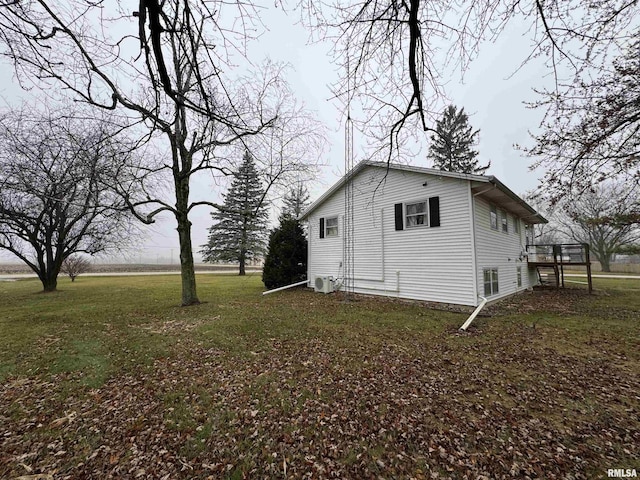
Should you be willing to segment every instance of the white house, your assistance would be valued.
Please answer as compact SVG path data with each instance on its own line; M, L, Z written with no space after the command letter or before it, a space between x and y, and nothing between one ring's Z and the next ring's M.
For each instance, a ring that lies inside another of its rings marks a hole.
M526 253L527 237L531 225L546 222L534 209L493 176L468 175L418 167L364 161L358 164L349 175L353 194L346 197L353 200L345 202L345 178L335 184L302 214L301 219L307 222L309 235L308 278L314 288L326 291L345 285L345 270L349 287L355 292L420 300L476 306L482 296L492 301L528 288L537 283L536 267L528 267ZM348 220L345 233L345 214Z

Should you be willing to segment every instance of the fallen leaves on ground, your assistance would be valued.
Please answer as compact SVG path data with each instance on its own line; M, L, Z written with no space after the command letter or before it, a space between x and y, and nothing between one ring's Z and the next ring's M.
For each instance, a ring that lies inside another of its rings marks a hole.
M0 478L57 479L75 478L118 479L232 478L483 479L537 478L578 480L605 477L607 468L637 468L640 455L640 383L636 372L605 358L564 355L538 341L529 326L513 324L497 326L485 325L482 335L453 337L448 331L427 337L407 333L406 338L371 343L365 334L344 340L329 334L312 338L274 338L241 355L205 346L192 336L176 345L172 353L149 366L118 374L98 389L65 391L70 374L11 379L0 387ZM174 324L161 326L172 332Z

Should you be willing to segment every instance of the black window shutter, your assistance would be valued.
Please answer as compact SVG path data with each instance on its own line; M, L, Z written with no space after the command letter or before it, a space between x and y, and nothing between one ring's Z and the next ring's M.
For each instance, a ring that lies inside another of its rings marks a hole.
M395 204L395 229L396 231L401 230L403 230L403 204L401 203L397 203L399 204Z
M429 200L429 211L430 227L440 227L440 216L439 201L439 197L430 197Z
M323 216L319 221L319 238L325 238L325 219Z

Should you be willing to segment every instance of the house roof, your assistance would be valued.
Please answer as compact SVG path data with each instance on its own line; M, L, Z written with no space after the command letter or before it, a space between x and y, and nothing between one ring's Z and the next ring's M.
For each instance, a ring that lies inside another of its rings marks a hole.
M529 224L546 223L549 222L532 207L495 177L444 171L429 168L364 160L356 165L349 174L344 176L314 202L301 214L300 219L304 220L345 184L348 178L352 178L368 167L402 171L470 181L472 193L516 215Z

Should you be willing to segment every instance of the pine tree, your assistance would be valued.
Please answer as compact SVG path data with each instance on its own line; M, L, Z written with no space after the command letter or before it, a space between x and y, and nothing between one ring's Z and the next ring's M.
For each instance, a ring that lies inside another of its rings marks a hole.
M302 226L298 220L284 213L280 218L280 224L270 235L268 252L265 261L262 279L266 287L270 289L288 285L304 280L307 273L307 243Z
M208 241L202 248L201 253L205 262L212 262L225 261L239 263L239 275L245 275L245 265L247 261L255 260L261 258L265 252L265 233L267 229L268 214L264 199L264 189L260 182L253 158L247 150L244 155L242 163L227 193L224 197L224 208L211 214L215 223L210 227Z
M432 142L429 153L429 157L433 162L435 168L447 171L474 174L483 174L490 166L490 162L485 166L480 166L477 157L479 153L472 148L477 142L479 130L474 130L469 124L469 119L463 108L458 111L455 106L451 105L446 108L442 118L436 122L436 133L430 137Z
M298 218L307 207L309 203L310 196L306 187L302 182L298 182L296 186L288 193L283 197L283 207L282 214L285 216L289 216L293 218Z

